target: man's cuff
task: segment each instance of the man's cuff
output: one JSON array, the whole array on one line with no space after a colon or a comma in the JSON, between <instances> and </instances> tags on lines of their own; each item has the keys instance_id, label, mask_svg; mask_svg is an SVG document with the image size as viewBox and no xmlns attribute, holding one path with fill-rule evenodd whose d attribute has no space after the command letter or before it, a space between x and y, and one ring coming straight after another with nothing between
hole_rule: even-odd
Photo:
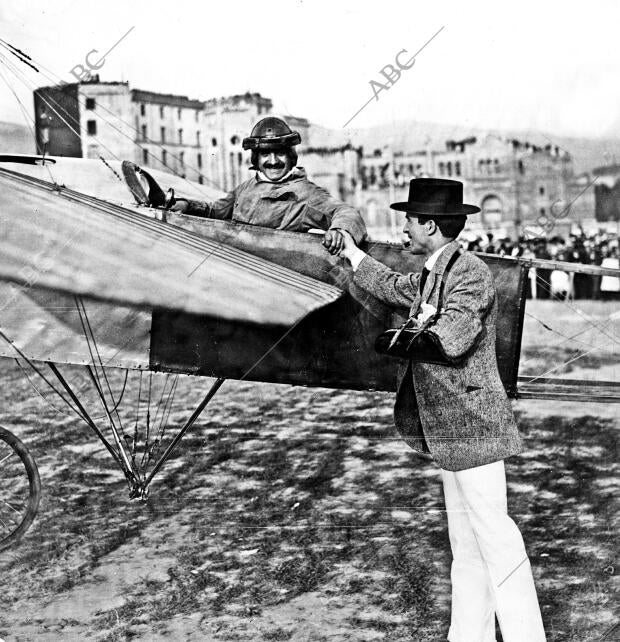
<instances>
[{"instance_id":1,"label":"man's cuff","mask_svg":"<svg viewBox=\"0 0 620 642\"><path fill-rule=\"evenodd\" d=\"M359 266L362 261L367 255L365 252L358 248L357 248L349 259L351 265L354 272L356 272Z\"/></svg>"}]
</instances>

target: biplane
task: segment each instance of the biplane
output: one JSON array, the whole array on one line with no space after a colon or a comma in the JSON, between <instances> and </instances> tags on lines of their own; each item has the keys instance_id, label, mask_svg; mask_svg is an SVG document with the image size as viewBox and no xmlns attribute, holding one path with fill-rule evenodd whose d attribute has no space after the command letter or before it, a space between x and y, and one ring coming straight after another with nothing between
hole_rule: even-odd
<instances>
[{"instance_id":1,"label":"biplane","mask_svg":"<svg viewBox=\"0 0 620 642\"><path fill-rule=\"evenodd\" d=\"M146 499L150 484L227 378L343 389L391 391L395 389L395 361L374 351L376 335L404 321L379 301L355 285L345 261L326 252L318 235L295 233L183 215L165 209L168 190L208 201L218 196L216 190L128 162L0 154L0 357L16 360L38 392L44 389L67 411L78 417L99 439L123 473L131 496ZM620 385L612 382L590 382L518 376L528 271L534 266L617 276L618 271L558 262L481 255L494 275L499 297L497 353L501 377L509 397L620 401ZM6 429L0 429L0 461L5 490L0 502L0 550L21 538L36 514L41 486L35 463L23 444ZM209 383L193 411L170 432L172 399L179 376L209 378ZM370 241L365 248L373 257L402 272L420 270L424 260L393 244ZM202 379L196 379L197 390L206 385Z\"/></svg>"}]
</instances>

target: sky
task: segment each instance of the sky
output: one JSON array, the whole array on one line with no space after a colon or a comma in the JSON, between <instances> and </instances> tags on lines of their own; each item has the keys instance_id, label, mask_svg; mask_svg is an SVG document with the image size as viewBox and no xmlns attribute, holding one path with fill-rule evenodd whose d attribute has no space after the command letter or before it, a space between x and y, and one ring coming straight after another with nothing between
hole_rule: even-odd
<instances>
[{"instance_id":1,"label":"sky","mask_svg":"<svg viewBox=\"0 0 620 642\"><path fill-rule=\"evenodd\" d=\"M52 84L51 79L74 80L70 72L91 51L90 61L95 61L129 31L125 38L106 56L99 73L102 80L128 80L131 87L204 99L253 91L273 99L275 111L301 116L326 127L340 128L366 104L348 127L359 128L411 119L471 127L544 132L563 136L620 137L620 49L617 38L620 15L619 0L592 0L588 3L545 0L512 2L419 0L370 2L342 0L226 0L222 2L156 1L0 0L0 38L28 54L42 66L40 74L13 59L25 77L24 83L0 63L0 121L26 122L6 79L31 115L33 87ZM405 63L427 43L410 67L390 86L380 72L386 65L396 66L395 56ZM371 81L385 85L374 97Z\"/></svg>"}]
</instances>

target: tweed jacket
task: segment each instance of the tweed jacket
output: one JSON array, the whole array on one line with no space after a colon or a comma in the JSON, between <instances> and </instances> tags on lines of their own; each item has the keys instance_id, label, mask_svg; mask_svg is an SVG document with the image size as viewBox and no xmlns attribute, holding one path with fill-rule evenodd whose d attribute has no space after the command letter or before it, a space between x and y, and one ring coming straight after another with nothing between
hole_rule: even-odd
<instances>
[{"instance_id":1,"label":"tweed jacket","mask_svg":"<svg viewBox=\"0 0 620 642\"><path fill-rule=\"evenodd\" d=\"M436 336L448 358L458 359L458 364L448 366L402 360L398 370L396 403L394 408L395 424L405 441L414 449L431 454L441 469L456 471L488 464L521 452L522 447L512 409L499 375L495 351L497 304L493 278L486 264L473 254L465 252L454 262L445 282L442 305L437 321L428 329ZM428 276L421 296L418 290L420 274L401 275L368 256L362 260L354 276L357 284L390 306L407 309L414 317L423 301L437 307L441 280L449 260L460 247L454 240L443 251Z\"/></svg>"},{"instance_id":2,"label":"tweed jacket","mask_svg":"<svg viewBox=\"0 0 620 642\"><path fill-rule=\"evenodd\" d=\"M296 166L283 181L275 183L261 179L257 171L256 176L240 184L225 196L211 204L198 201L189 200L188 208L185 213L204 217L238 221L242 223L298 232L306 232L311 229L345 229L358 244L366 236L366 227L360 214L351 206L334 198L324 189L309 180L304 169Z\"/></svg>"}]
</instances>

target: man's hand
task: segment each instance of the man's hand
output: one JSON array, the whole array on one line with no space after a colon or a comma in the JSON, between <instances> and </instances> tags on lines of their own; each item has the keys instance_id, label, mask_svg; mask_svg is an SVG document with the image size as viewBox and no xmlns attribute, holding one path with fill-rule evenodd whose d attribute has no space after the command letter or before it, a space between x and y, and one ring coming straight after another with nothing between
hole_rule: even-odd
<instances>
[{"instance_id":1,"label":"man's hand","mask_svg":"<svg viewBox=\"0 0 620 642\"><path fill-rule=\"evenodd\" d=\"M351 235L347 232L343 230L341 234L343 240L343 244L342 248L340 252L340 256L346 258L350 261L352 257L358 249L356 244Z\"/></svg>"},{"instance_id":2,"label":"man's hand","mask_svg":"<svg viewBox=\"0 0 620 642\"><path fill-rule=\"evenodd\" d=\"M332 230L328 230L324 235L322 244L332 255L336 255L343 249L344 245L343 231L337 229Z\"/></svg>"}]
</instances>

